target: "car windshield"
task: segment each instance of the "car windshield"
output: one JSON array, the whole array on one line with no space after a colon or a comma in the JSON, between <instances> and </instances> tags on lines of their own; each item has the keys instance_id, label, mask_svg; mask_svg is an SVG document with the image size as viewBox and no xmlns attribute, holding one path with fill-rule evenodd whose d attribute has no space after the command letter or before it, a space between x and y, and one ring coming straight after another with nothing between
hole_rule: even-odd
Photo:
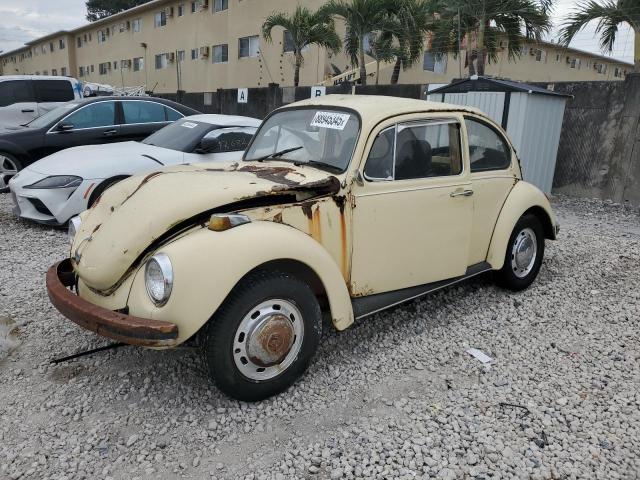
<instances>
[{"instance_id":1,"label":"car windshield","mask_svg":"<svg viewBox=\"0 0 640 480\"><path fill-rule=\"evenodd\" d=\"M221 126L205 122L190 120L187 118L175 122L157 131L142 141L142 143L187 153L191 152L197 147L204 136L213 130L221 128Z\"/></svg>"},{"instance_id":2,"label":"car windshield","mask_svg":"<svg viewBox=\"0 0 640 480\"><path fill-rule=\"evenodd\" d=\"M40 116L24 125L32 128L42 128L46 127L55 122L73 109L78 106L78 102L70 102L63 105L57 107Z\"/></svg>"},{"instance_id":3,"label":"car windshield","mask_svg":"<svg viewBox=\"0 0 640 480\"><path fill-rule=\"evenodd\" d=\"M245 154L245 161L263 161L271 158L303 164L311 163L320 168L324 165L329 169L344 172L349 165L357 140L360 128L360 121L357 115L351 111L313 107L289 109L274 114L265 121L256 135L255 139Z\"/></svg>"}]
</instances>

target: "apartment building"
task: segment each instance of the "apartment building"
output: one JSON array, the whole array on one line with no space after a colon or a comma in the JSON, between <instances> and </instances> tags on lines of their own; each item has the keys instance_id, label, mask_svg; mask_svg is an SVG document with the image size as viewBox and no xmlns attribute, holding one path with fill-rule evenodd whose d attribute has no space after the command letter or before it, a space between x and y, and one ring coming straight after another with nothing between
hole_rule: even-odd
<instances>
[{"instance_id":1,"label":"apartment building","mask_svg":"<svg viewBox=\"0 0 640 480\"><path fill-rule=\"evenodd\" d=\"M155 92L210 91L220 88L257 87L270 84L292 85L294 60L287 32L273 33L274 43L267 43L260 35L263 21L273 11L293 11L298 3L303 3L311 9L319 8L326 0L189 0L154 0L148 3L73 30L57 32L35 40L16 50L0 55L1 74L54 74L75 76L81 80L118 86L133 86L144 85ZM487 64L486 74L526 81L554 82L561 81L622 79L633 65L606 57L544 43L526 45L519 60L508 60L505 44L497 62ZM304 63L300 79L302 85L329 83L358 77L345 54L332 55L320 47L309 46L304 53ZM459 76L459 60L451 56L440 59L426 50L422 61L400 74L400 83L445 83ZM383 65L380 71L380 83L389 83L393 66ZM373 75L375 62L370 57L367 69ZM338 31L344 34L344 25L337 24Z\"/></svg>"}]
</instances>

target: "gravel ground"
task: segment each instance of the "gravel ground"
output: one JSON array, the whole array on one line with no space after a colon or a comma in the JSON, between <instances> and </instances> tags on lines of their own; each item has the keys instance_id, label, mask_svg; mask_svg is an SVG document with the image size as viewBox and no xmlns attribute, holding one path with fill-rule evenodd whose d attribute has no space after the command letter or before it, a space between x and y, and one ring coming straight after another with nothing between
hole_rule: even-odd
<instances>
[{"instance_id":1,"label":"gravel ground","mask_svg":"<svg viewBox=\"0 0 640 480\"><path fill-rule=\"evenodd\" d=\"M127 347L53 366L48 360L107 343L64 320L49 303L44 288L45 268L67 252L66 233L12 219L8 195L0 195L0 351L0 430L0 478L76 479L115 478L276 478L421 478L466 479L531 478L535 479L640 478L640 217L638 211L602 202L562 198L554 203L563 228L559 242L550 242L540 278L529 290L515 295L495 288L487 275L365 320L342 333L328 332L308 374L291 389L275 398L252 405L227 399L210 385L196 351L188 349L160 352ZM473 346L494 358L487 367L464 351Z\"/></svg>"}]
</instances>

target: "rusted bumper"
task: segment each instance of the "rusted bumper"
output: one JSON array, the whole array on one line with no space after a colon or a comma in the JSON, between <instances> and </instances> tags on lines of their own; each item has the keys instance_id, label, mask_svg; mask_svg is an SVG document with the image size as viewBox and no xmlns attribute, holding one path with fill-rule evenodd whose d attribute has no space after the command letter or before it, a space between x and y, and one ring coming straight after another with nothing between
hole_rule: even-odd
<instances>
[{"instance_id":1,"label":"rusted bumper","mask_svg":"<svg viewBox=\"0 0 640 480\"><path fill-rule=\"evenodd\" d=\"M176 345L178 336L178 327L174 323L137 317L110 310L93 304L85 300L68 289L75 283L75 275L69 258L51 266L46 275L46 285L49 297L53 305L66 317L75 323L84 328L105 337L129 344L151 347L166 347Z\"/></svg>"}]
</instances>

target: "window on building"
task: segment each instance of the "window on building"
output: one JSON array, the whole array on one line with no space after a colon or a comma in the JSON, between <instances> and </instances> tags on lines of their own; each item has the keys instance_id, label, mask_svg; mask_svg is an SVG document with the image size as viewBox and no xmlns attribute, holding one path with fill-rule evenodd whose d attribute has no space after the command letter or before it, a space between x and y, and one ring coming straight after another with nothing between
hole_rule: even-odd
<instances>
[{"instance_id":1,"label":"window on building","mask_svg":"<svg viewBox=\"0 0 640 480\"><path fill-rule=\"evenodd\" d=\"M445 55L440 58L432 52L425 52L423 58L423 71L429 71L440 74L444 74L446 72L447 58Z\"/></svg>"},{"instance_id":2,"label":"window on building","mask_svg":"<svg viewBox=\"0 0 640 480\"><path fill-rule=\"evenodd\" d=\"M77 37L76 42L77 40L77 47L80 48L82 47L82 37Z\"/></svg>"},{"instance_id":3,"label":"window on building","mask_svg":"<svg viewBox=\"0 0 640 480\"><path fill-rule=\"evenodd\" d=\"M42 54L45 54L46 52L46 48L44 44L43 46L42 44L41 49Z\"/></svg>"},{"instance_id":4,"label":"window on building","mask_svg":"<svg viewBox=\"0 0 640 480\"><path fill-rule=\"evenodd\" d=\"M132 28L133 32L140 32L141 30L142 20L139 18L132 20Z\"/></svg>"},{"instance_id":5,"label":"window on building","mask_svg":"<svg viewBox=\"0 0 640 480\"><path fill-rule=\"evenodd\" d=\"M156 70L163 69L167 68L168 64L168 54L164 54L155 55L155 68Z\"/></svg>"},{"instance_id":6,"label":"window on building","mask_svg":"<svg viewBox=\"0 0 640 480\"><path fill-rule=\"evenodd\" d=\"M291 32L287 30L285 30L283 34L283 52L285 53L294 52L294 47L293 38Z\"/></svg>"},{"instance_id":7,"label":"window on building","mask_svg":"<svg viewBox=\"0 0 640 480\"><path fill-rule=\"evenodd\" d=\"M160 11L162 12L157 12L154 17L155 27L162 27L166 25L166 12L164 11Z\"/></svg>"},{"instance_id":8,"label":"window on building","mask_svg":"<svg viewBox=\"0 0 640 480\"><path fill-rule=\"evenodd\" d=\"M191 4L191 13L195 13L197 10L198 6L198 2L196 1L192 1Z\"/></svg>"},{"instance_id":9,"label":"window on building","mask_svg":"<svg viewBox=\"0 0 640 480\"><path fill-rule=\"evenodd\" d=\"M61 50L66 48L66 44L65 39L59 39L59 49L61 49Z\"/></svg>"},{"instance_id":10,"label":"window on building","mask_svg":"<svg viewBox=\"0 0 640 480\"><path fill-rule=\"evenodd\" d=\"M536 50L535 58L537 62L539 62L546 63L547 53L546 51L539 49Z\"/></svg>"},{"instance_id":11,"label":"window on building","mask_svg":"<svg viewBox=\"0 0 640 480\"><path fill-rule=\"evenodd\" d=\"M228 44L220 44L222 45L217 45L213 47L213 63L228 63Z\"/></svg>"},{"instance_id":12,"label":"window on building","mask_svg":"<svg viewBox=\"0 0 640 480\"><path fill-rule=\"evenodd\" d=\"M259 37L257 36L243 37L239 39L239 58L252 57L257 57L259 53Z\"/></svg>"},{"instance_id":13,"label":"window on building","mask_svg":"<svg viewBox=\"0 0 640 480\"><path fill-rule=\"evenodd\" d=\"M177 53L177 61L179 62L183 62L185 59L185 51L183 50L179 50Z\"/></svg>"},{"instance_id":14,"label":"window on building","mask_svg":"<svg viewBox=\"0 0 640 480\"><path fill-rule=\"evenodd\" d=\"M214 0L214 12L218 12L229 9L228 8L228 0Z\"/></svg>"},{"instance_id":15,"label":"window on building","mask_svg":"<svg viewBox=\"0 0 640 480\"><path fill-rule=\"evenodd\" d=\"M54 52L54 44L55 43L51 42L49 44L49 50L50 52Z\"/></svg>"},{"instance_id":16,"label":"window on building","mask_svg":"<svg viewBox=\"0 0 640 480\"><path fill-rule=\"evenodd\" d=\"M184 15L185 7L186 6L182 3L178 5L178 9L177 11L178 17L180 17Z\"/></svg>"},{"instance_id":17,"label":"window on building","mask_svg":"<svg viewBox=\"0 0 640 480\"><path fill-rule=\"evenodd\" d=\"M113 63L113 69L116 70L118 69L118 63L119 62L115 61Z\"/></svg>"},{"instance_id":18,"label":"window on building","mask_svg":"<svg viewBox=\"0 0 640 480\"><path fill-rule=\"evenodd\" d=\"M66 102L74 99L75 97L73 87L70 81L66 80L37 80L33 82L37 101L40 102Z\"/></svg>"},{"instance_id":19,"label":"window on building","mask_svg":"<svg viewBox=\"0 0 640 480\"><path fill-rule=\"evenodd\" d=\"M80 66L79 69L79 77L83 77L85 74L85 70L83 66Z\"/></svg>"},{"instance_id":20,"label":"window on building","mask_svg":"<svg viewBox=\"0 0 640 480\"><path fill-rule=\"evenodd\" d=\"M511 163L511 151L505 139L495 130L486 123L473 119L465 118L465 123L467 131L471 168L471 172L476 172L505 169L509 167Z\"/></svg>"},{"instance_id":21,"label":"window on building","mask_svg":"<svg viewBox=\"0 0 640 480\"><path fill-rule=\"evenodd\" d=\"M144 67L144 61L143 57L138 57L133 59L133 70L135 71L139 71L143 69Z\"/></svg>"},{"instance_id":22,"label":"window on building","mask_svg":"<svg viewBox=\"0 0 640 480\"><path fill-rule=\"evenodd\" d=\"M102 43L106 42L107 38L107 31L109 30L98 30L97 34L98 42L98 43Z\"/></svg>"},{"instance_id":23,"label":"window on building","mask_svg":"<svg viewBox=\"0 0 640 480\"><path fill-rule=\"evenodd\" d=\"M90 68L91 73L94 73L95 69L94 70L94 65L91 65Z\"/></svg>"},{"instance_id":24,"label":"window on building","mask_svg":"<svg viewBox=\"0 0 640 480\"><path fill-rule=\"evenodd\" d=\"M581 63L579 58L572 58L570 62L570 68L573 69L580 69L580 63Z\"/></svg>"},{"instance_id":25,"label":"window on building","mask_svg":"<svg viewBox=\"0 0 640 480\"><path fill-rule=\"evenodd\" d=\"M191 49L191 59L194 60L198 59L199 57L199 49L195 48L197 49Z\"/></svg>"},{"instance_id":26,"label":"window on building","mask_svg":"<svg viewBox=\"0 0 640 480\"><path fill-rule=\"evenodd\" d=\"M99 74L101 75L105 75L110 72L111 67L111 63L110 62L106 62L104 63L100 63L99 66Z\"/></svg>"},{"instance_id":27,"label":"window on building","mask_svg":"<svg viewBox=\"0 0 640 480\"><path fill-rule=\"evenodd\" d=\"M51 73L53 76L57 76L57 69L53 69L52 68Z\"/></svg>"},{"instance_id":28,"label":"window on building","mask_svg":"<svg viewBox=\"0 0 640 480\"><path fill-rule=\"evenodd\" d=\"M151 123L164 122L166 121L166 117L164 105L158 103L147 101L122 101L122 105L125 122L127 124Z\"/></svg>"},{"instance_id":29,"label":"window on building","mask_svg":"<svg viewBox=\"0 0 640 480\"><path fill-rule=\"evenodd\" d=\"M47 76L49 74L48 71L49 70L44 70L43 73L44 76Z\"/></svg>"},{"instance_id":30,"label":"window on building","mask_svg":"<svg viewBox=\"0 0 640 480\"><path fill-rule=\"evenodd\" d=\"M67 69L66 67L62 67L60 72L62 76L67 76Z\"/></svg>"}]
</instances>

